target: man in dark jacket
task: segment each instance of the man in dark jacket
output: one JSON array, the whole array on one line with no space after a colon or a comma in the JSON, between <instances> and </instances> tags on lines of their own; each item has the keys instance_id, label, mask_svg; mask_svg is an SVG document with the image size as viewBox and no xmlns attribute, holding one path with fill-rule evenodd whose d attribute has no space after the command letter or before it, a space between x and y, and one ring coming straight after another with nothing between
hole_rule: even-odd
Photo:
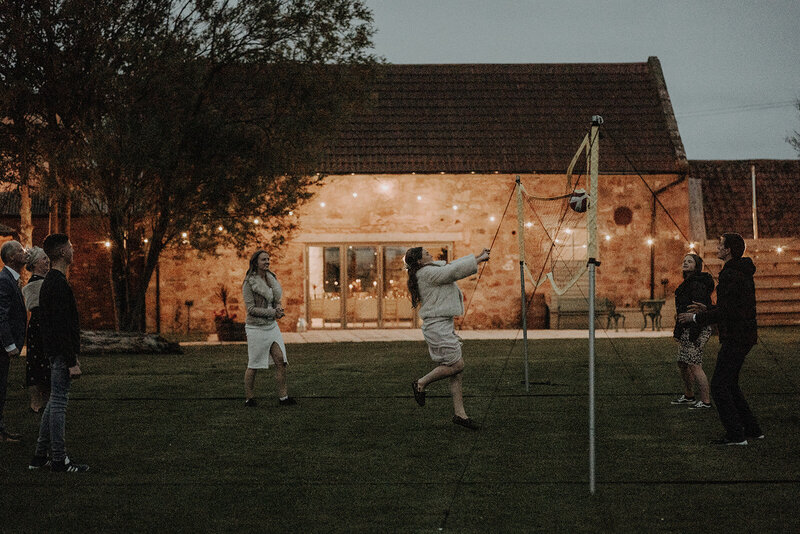
<instances>
[{"instance_id":1,"label":"man in dark jacket","mask_svg":"<svg viewBox=\"0 0 800 534\"><path fill-rule=\"evenodd\" d=\"M29 465L31 470L49 467L55 472L83 472L89 470L89 466L72 462L66 454L65 441L65 422L67 403L71 381L82 376L78 358L80 351L80 331L78 311L73 293L66 277L66 273L73 260L73 248L66 234L51 234L44 241L43 248L51 262L51 268L42 283L39 300L40 312L40 324L43 348L51 363L51 394L41 420L35 454ZM53 455L48 460L48 451Z\"/></svg>"},{"instance_id":2,"label":"man in dark jacket","mask_svg":"<svg viewBox=\"0 0 800 534\"><path fill-rule=\"evenodd\" d=\"M21 439L21 435L10 432L6 429L3 416L3 412L7 389L7 383L11 357L19 356L25 340L27 313L19 284L20 273L27 260L27 256L21 244L16 241L7 241L0 249L0 257L5 265L0 272L0 337L4 350L0 351L0 442L17 442Z\"/></svg>"},{"instance_id":3,"label":"man in dark jacket","mask_svg":"<svg viewBox=\"0 0 800 534\"><path fill-rule=\"evenodd\" d=\"M719 276L717 291L717 305L710 308L698 303L690 306L688 312L679 314L678 319L681 323L688 324L693 322L699 325L718 324L721 347L718 356L715 370L711 382L711 393L726 432L725 436L712 442L721 445L748 445L747 439L762 439L764 435L738 384L739 374L745 358L757 340L755 288L753 277L756 269L751 259L743 256L746 244L739 234L727 233L721 236L717 249L717 257L725 262Z\"/></svg>"}]
</instances>

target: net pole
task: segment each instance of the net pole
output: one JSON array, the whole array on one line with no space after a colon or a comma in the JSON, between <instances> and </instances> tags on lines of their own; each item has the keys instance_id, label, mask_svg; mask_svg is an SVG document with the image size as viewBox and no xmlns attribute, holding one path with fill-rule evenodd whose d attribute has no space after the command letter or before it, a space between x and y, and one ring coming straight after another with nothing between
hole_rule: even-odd
<instances>
[{"instance_id":1,"label":"net pole","mask_svg":"<svg viewBox=\"0 0 800 534\"><path fill-rule=\"evenodd\" d=\"M588 318L589 330L589 469L589 488L590 494L595 495L595 360L595 307L596 285L596 268L599 264L597 233L597 221L599 158L599 127L602 122L602 117L593 115L590 139L590 186L589 203L587 217L587 241L589 284L589 314Z\"/></svg>"},{"instance_id":2,"label":"net pole","mask_svg":"<svg viewBox=\"0 0 800 534\"><path fill-rule=\"evenodd\" d=\"M524 232L523 194L520 176L516 176L516 182L517 204L517 214L518 228L517 232L518 238L519 259L520 273L521 299L521 308L523 339L524 367L524 373L525 391L529 393L529 370L528 357L526 303L524 263L525 261Z\"/></svg>"}]
</instances>

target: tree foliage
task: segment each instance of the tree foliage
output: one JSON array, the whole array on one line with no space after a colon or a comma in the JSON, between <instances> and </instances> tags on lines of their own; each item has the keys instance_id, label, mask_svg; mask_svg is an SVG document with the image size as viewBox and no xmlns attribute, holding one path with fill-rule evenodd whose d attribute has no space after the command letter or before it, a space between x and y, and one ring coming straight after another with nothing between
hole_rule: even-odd
<instances>
[{"instance_id":1,"label":"tree foliage","mask_svg":"<svg viewBox=\"0 0 800 534\"><path fill-rule=\"evenodd\" d=\"M1 21L33 40L15 46L0 33L9 70L23 69L18 82L26 94L37 96L28 113L41 118L48 132L46 158L52 164L53 184L80 191L82 197L91 200L112 242L112 279L118 323L125 330L143 328L145 291L162 251L169 246L186 246L212 253L220 243L242 248L267 234L273 245L279 245L294 226L290 212L311 196L311 187L321 179L314 171L325 140L354 107L364 101L373 56L369 53L373 31L371 14L360 0L153 0L10 0L4 4Z\"/></svg>"}]
</instances>

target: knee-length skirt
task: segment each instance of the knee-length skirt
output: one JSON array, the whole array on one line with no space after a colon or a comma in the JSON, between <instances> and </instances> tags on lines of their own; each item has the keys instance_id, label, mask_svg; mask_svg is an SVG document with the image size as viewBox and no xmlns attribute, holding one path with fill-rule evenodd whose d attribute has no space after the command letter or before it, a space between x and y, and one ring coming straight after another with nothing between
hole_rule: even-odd
<instances>
[{"instance_id":1,"label":"knee-length skirt","mask_svg":"<svg viewBox=\"0 0 800 534\"><path fill-rule=\"evenodd\" d=\"M288 364L285 345L277 322L273 322L271 325L265 326L245 325L248 349L248 368L255 369L264 369L268 368L271 360L270 351L273 344L277 344L283 355L283 363Z\"/></svg>"},{"instance_id":2,"label":"knee-length skirt","mask_svg":"<svg viewBox=\"0 0 800 534\"><path fill-rule=\"evenodd\" d=\"M677 361L688 364L698 365L702 365L702 357L704 347L711 335L712 331L711 327L707 326L702 328L698 337L695 341L690 340L689 335L689 328L685 329L681 335Z\"/></svg>"}]
</instances>

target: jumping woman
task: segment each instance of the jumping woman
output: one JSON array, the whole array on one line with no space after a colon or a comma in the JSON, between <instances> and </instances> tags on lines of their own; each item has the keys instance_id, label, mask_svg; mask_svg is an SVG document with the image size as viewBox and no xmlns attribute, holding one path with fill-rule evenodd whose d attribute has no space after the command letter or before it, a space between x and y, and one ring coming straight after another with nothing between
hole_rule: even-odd
<instances>
[{"instance_id":1,"label":"jumping woman","mask_svg":"<svg viewBox=\"0 0 800 534\"><path fill-rule=\"evenodd\" d=\"M432 383L449 377L454 410L453 423L476 431L480 428L465 412L462 394L462 372L464 368L460 338L455 334L454 317L464 314L463 295L455 282L477 273L478 264L489 260L489 249L485 249L479 254L465 256L448 264L444 261L434 261L430 254L420 246L406 250L405 261L408 271L408 286L412 300L412 307L419 308L418 315L423 320L422 331L428 346L430 357L437 365L432 371L418 380L411 382L415 400L422 407L425 403L426 387Z\"/></svg>"}]
</instances>

